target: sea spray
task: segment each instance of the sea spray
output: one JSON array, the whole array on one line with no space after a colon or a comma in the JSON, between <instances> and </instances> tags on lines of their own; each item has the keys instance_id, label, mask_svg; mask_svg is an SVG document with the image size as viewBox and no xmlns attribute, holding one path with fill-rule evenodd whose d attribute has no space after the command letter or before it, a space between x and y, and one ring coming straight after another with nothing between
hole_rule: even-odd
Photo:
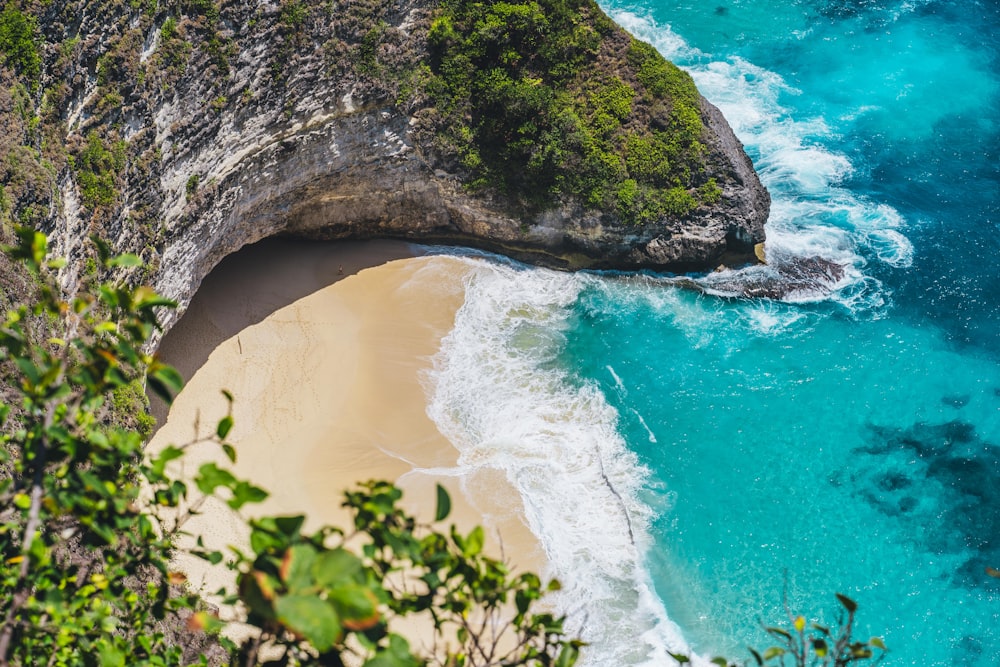
<instances>
[{"instance_id":1,"label":"sea spray","mask_svg":"<svg viewBox=\"0 0 1000 667\"><path fill-rule=\"evenodd\" d=\"M841 185L855 170L848 157L828 147L836 135L822 116L794 116L781 100L800 94L780 76L737 56L719 60L689 45L683 38L654 19L631 10L611 8L609 14L634 35L654 45L663 55L689 71L702 94L721 110L753 159L763 183L772 194L772 210L766 229L768 259L820 257L844 268L844 277L822 290L791 292L787 301L838 300L851 312L877 312L887 304L887 290L864 268L872 260L896 267L907 267L912 261L913 247L901 230L905 230L905 220L894 208L859 195ZM709 290L721 281L732 282L731 271L702 279Z\"/></svg>"},{"instance_id":2,"label":"sea spray","mask_svg":"<svg viewBox=\"0 0 1000 667\"><path fill-rule=\"evenodd\" d=\"M895 157L896 143L880 138L967 126L969 118L937 123L956 102L948 95L891 110L895 90L879 88L881 75L855 87L828 86L829 71L854 72L861 64L848 51L887 55L871 72L938 70L941 59L921 55L892 63L883 30L814 21L809 13L826 3L730 3L731 13L759 12L760 52L738 46L758 38L738 35L698 42L703 51L642 12L612 10L614 17L690 71L704 94L724 111L774 196L767 253L822 257L846 268L832 295L796 293L789 303L719 299L677 289L659 276L555 276L543 271L514 271L498 298L485 278L506 275L496 262L470 280L467 317L490 325L468 339L481 350L456 365L447 360L466 340L456 337L441 354L437 373L472 376L493 367L480 378L434 376L436 390L455 381L440 424L451 424L450 438L468 441L463 466L501 470L520 491L527 519L545 545L555 573L568 584L559 609L585 612L591 666L662 663L664 642L680 640L674 622L684 628L686 641L741 658L741 644L762 645L758 622L783 622L783 588L792 608L822 617L837 590L855 596L863 608L859 631L884 634L893 651L886 665L995 665L997 590L979 566L993 552L970 547L995 516L989 507L966 512L975 498L945 474L972 464L995 481L995 443L1000 442L1000 372L993 363L957 352L932 326L908 327L892 298L902 275L917 275L922 220L907 203L883 197L890 188L870 181L876 150ZM921 182L930 159L915 159L898 188L933 201L960 182ZM960 57L959 104L994 84L987 74L972 76ZM954 428L969 439L956 464L939 435ZM935 278L918 297L933 305L951 292ZM721 13L718 21L695 21L685 31L739 26ZM947 259L974 277L968 256L988 256L977 250ZM480 419L506 400L512 406L484 427ZM996 300L960 303L972 317ZM915 34L913 23L897 28L894 45ZM576 432L583 449L561 446L563 434ZM725 272L697 278L709 292ZM990 225L949 230L955 240ZM492 320L472 303L482 297L495 312ZM530 288L549 294L539 303L519 292ZM912 452L937 451L933 466ZM685 8L710 14L726 8L714 5ZM949 143L925 157L947 159ZM601 490L601 466L614 492ZM918 90L925 76L900 83ZM892 115L908 121L878 125ZM638 548L629 549L629 522ZM854 92L879 91L874 100ZM896 9L879 20L895 21ZM827 3L847 9L858 3Z\"/></svg>"},{"instance_id":3,"label":"sea spray","mask_svg":"<svg viewBox=\"0 0 1000 667\"><path fill-rule=\"evenodd\" d=\"M593 384L575 382L557 361L571 309L585 283L597 278L518 266L512 263L466 258L471 267L466 279L466 299L456 316L455 327L443 341L429 378L432 393L428 414L460 452L458 466L466 481L482 470L501 471L520 494L527 523L546 551L548 574L559 579L564 587L553 599L560 612L570 614L571 625L589 644L581 664L588 666L666 664L668 650L687 650L678 630L668 619L642 562L651 542L648 531L652 511L643 501L647 473L617 432L618 415Z\"/></svg>"}]
</instances>

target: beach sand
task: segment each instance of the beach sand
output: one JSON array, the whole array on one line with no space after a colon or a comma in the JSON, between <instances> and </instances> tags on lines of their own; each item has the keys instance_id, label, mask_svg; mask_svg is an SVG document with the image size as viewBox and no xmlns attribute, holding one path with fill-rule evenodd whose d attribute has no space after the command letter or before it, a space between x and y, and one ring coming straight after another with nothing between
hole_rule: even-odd
<instances>
[{"instance_id":1,"label":"beach sand","mask_svg":"<svg viewBox=\"0 0 1000 667\"><path fill-rule=\"evenodd\" d=\"M235 397L232 409L235 424L229 438L239 455L233 472L270 491L270 498L247 514L307 514L307 527L347 524L341 504L343 491L362 479L388 479L404 488L404 507L426 522L433 519L436 483L442 483L452 494L454 509L449 520L465 531L484 523L492 556L504 556L518 568L538 571L545 561L539 545L522 520L520 500L501 475L490 471L474 472L473 496L464 496L456 470L458 453L426 415L425 374L464 299L465 262L446 256L415 256L417 248L398 242L328 244L270 240L227 258L204 282L188 310L160 346L160 357L177 367L188 381L150 445L152 449L196 440L195 425L206 435L226 412L225 388ZM221 503L206 504L184 529L203 538L210 549L247 543L244 521ZM208 594L233 584L229 572L191 558L180 562L194 588ZM218 447L194 446L184 464L188 473L208 459L228 464Z\"/></svg>"}]
</instances>

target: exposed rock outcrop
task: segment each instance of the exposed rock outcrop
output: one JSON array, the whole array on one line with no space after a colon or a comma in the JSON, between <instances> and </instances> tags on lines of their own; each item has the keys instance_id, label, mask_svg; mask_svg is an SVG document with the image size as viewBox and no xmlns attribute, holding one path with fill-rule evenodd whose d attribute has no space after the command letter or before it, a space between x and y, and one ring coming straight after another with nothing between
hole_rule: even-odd
<instances>
[{"instance_id":1,"label":"exposed rock outcrop","mask_svg":"<svg viewBox=\"0 0 1000 667\"><path fill-rule=\"evenodd\" d=\"M513 194L468 183L469 171L442 160L420 111L432 103L418 88L429 73L428 32L438 4L433 0L258 3L202 0L160 4L154 11L93 1L54 4L40 10L45 62L40 90L45 90L43 125L53 138L62 136L61 149L40 154L55 174L47 213L35 214L36 222L53 234L62 253L78 254L83 229L114 239L119 250L138 252L153 265L152 283L164 294L186 305L204 277L227 253L276 233L323 239L386 237L476 246L535 263L563 268L651 268L673 271L709 269L721 262L752 262L754 244L761 243L770 200L740 144L717 108L700 98L701 171L690 182L712 184L712 200L680 213L634 223L568 195L527 206ZM627 69L624 53L630 39L617 28L602 27L605 46L594 47L594 57ZM580 0L583 11L610 23L589 0ZM624 72L619 80L634 82L637 75ZM20 128L26 143L30 143L30 129Z\"/></svg>"}]
</instances>

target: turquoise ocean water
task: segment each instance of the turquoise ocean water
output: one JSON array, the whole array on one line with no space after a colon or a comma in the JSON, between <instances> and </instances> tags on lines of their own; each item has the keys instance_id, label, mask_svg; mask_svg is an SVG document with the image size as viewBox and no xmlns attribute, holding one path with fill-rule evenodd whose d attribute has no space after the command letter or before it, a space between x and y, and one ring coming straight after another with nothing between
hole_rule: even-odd
<instances>
[{"instance_id":1,"label":"turquoise ocean water","mask_svg":"<svg viewBox=\"0 0 1000 667\"><path fill-rule=\"evenodd\" d=\"M922 0L647 0L641 3L604 0L609 14L690 72L704 94L724 111L775 199L768 228L768 252L827 257L850 267L832 295L801 293L784 302L723 298L674 287L665 276L563 274L470 255L467 298L429 376L431 415L461 451L460 468L502 470L520 492L526 519L545 546L553 574L566 585L557 601L590 642L586 666L669 665L668 648L745 657L742 646L766 642L758 626L785 620L784 603L816 620L834 621L838 591L861 604L859 635L883 635L891 651L884 665L991 667L1000 664L1000 581L986 576L985 567L1000 567L1000 6L993 0L953 2Z\"/></svg>"}]
</instances>

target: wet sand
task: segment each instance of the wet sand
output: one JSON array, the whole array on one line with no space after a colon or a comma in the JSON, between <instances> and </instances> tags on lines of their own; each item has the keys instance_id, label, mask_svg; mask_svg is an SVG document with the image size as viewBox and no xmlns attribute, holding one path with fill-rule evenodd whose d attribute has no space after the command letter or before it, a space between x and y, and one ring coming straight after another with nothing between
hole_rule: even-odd
<instances>
[{"instance_id":1,"label":"wet sand","mask_svg":"<svg viewBox=\"0 0 1000 667\"><path fill-rule=\"evenodd\" d=\"M539 569L542 551L520 517L520 502L500 475L481 470L475 477L486 485L472 498L463 497L455 473L458 453L426 415L426 373L463 300L466 263L445 256L415 256L418 248L395 242L324 244L269 240L230 257L207 278L184 316L159 348L162 359L176 366L189 381L150 446L154 449L195 439L195 423L202 434L211 433L227 409L222 389L232 392L235 424L229 438L239 453L233 472L272 492L266 503L251 508L247 515L306 513L309 527L346 524L346 514L340 507L343 491L362 479L388 479L404 488L404 506L425 522L433 519L436 482L450 489L455 510L449 520L465 530L485 523L493 556L505 555L517 568ZM243 520L221 503L208 503L185 527L214 549L247 543ZM225 568L211 568L191 558L180 563L193 586L208 594L233 583ZM190 472L206 460L228 463L217 447L200 445L191 448L185 464Z\"/></svg>"}]
</instances>

